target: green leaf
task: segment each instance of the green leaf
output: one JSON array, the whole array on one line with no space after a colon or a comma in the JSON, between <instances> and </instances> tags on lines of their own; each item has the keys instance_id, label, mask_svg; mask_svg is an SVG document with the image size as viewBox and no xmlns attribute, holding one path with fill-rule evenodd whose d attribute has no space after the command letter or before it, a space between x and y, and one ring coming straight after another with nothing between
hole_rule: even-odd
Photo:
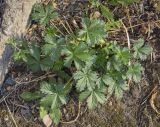
<instances>
[{"instance_id":1,"label":"green leaf","mask_svg":"<svg viewBox=\"0 0 160 127\"><path fill-rule=\"evenodd\" d=\"M97 100L95 95L93 91L88 98L87 100L87 104L89 108L90 109L94 109L97 105Z\"/></svg>"},{"instance_id":2,"label":"green leaf","mask_svg":"<svg viewBox=\"0 0 160 127\"><path fill-rule=\"evenodd\" d=\"M144 44L144 39L139 39L137 43L135 43L133 47L134 51L134 55L133 53L134 58L138 59L145 60L150 53L152 52L152 48L146 45L147 46L143 46Z\"/></svg>"},{"instance_id":3,"label":"green leaf","mask_svg":"<svg viewBox=\"0 0 160 127\"><path fill-rule=\"evenodd\" d=\"M82 67L85 63L87 61L90 59L91 55L88 50L86 45L85 44L81 44L79 45L71 45L67 46L67 48L63 50L63 55L66 55L65 62L65 66L70 67L72 63L73 61L77 69L83 68Z\"/></svg>"},{"instance_id":4,"label":"green leaf","mask_svg":"<svg viewBox=\"0 0 160 127\"><path fill-rule=\"evenodd\" d=\"M98 0L89 0L92 5L92 6L99 7L100 5L100 1Z\"/></svg>"},{"instance_id":5,"label":"green leaf","mask_svg":"<svg viewBox=\"0 0 160 127\"><path fill-rule=\"evenodd\" d=\"M81 40L86 41L89 46L94 46L96 44L100 44L104 39L106 35L105 30L105 25L103 21L101 20L99 20L95 19L91 20L87 18L83 18L82 21L82 27L83 27L81 31L80 29L79 36L83 39Z\"/></svg>"},{"instance_id":6,"label":"green leaf","mask_svg":"<svg viewBox=\"0 0 160 127\"><path fill-rule=\"evenodd\" d=\"M103 81L106 85L110 85L114 86L115 82L113 78L110 76L106 74L107 75L104 75L102 79Z\"/></svg>"},{"instance_id":7,"label":"green leaf","mask_svg":"<svg viewBox=\"0 0 160 127\"><path fill-rule=\"evenodd\" d=\"M62 115L60 110L61 109L57 108L55 109L50 112L50 116L56 125L58 125L60 121Z\"/></svg>"},{"instance_id":8,"label":"green leaf","mask_svg":"<svg viewBox=\"0 0 160 127\"><path fill-rule=\"evenodd\" d=\"M40 111L39 109L40 113L40 118L43 119L48 113L48 112L44 107L40 106Z\"/></svg>"},{"instance_id":9,"label":"green leaf","mask_svg":"<svg viewBox=\"0 0 160 127\"><path fill-rule=\"evenodd\" d=\"M44 82L42 82L41 85L41 92L45 94L46 96L41 99L41 105L50 107L52 109L59 108L61 105L66 104L66 95L69 94L64 91L66 90L65 87L59 84L55 84Z\"/></svg>"},{"instance_id":10,"label":"green leaf","mask_svg":"<svg viewBox=\"0 0 160 127\"><path fill-rule=\"evenodd\" d=\"M84 101L87 97L88 99L88 97L91 93L91 91L83 91L85 92L81 92L79 96L79 100L82 101Z\"/></svg>"},{"instance_id":11,"label":"green leaf","mask_svg":"<svg viewBox=\"0 0 160 127\"><path fill-rule=\"evenodd\" d=\"M103 79L104 83L108 85L108 90L109 96L113 94L114 93L117 98L120 99L122 98L124 90L127 90L128 88L127 84L125 84L122 78L115 76L115 78L112 77L108 74L107 74L103 76Z\"/></svg>"},{"instance_id":12,"label":"green leaf","mask_svg":"<svg viewBox=\"0 0 160 127\"><path fill-rule=\"evenodd\" d=\"M54 95L48 95L44 97L43 97L40 102L41 107L42 106L50 109L53 101Z\"/></svg>"},{"instance_id":13,"label":"green leaf","mask_svg":"<svg viewBox=\"0 0 160 127\"><path fill-rule=\"evenodd\" d=\"M13 57L15 61L22 60L23 60L25 63L27 59L27 55L29 54L29 51L27 50L21 50L14 52Z\"/></svg>"},{"instance_id":14,"label":"green leaf","mask_svg":"<svg viewBox=\"0 0 160 127\"><path fill-rule=\"evenodd\" d=\"M91 91L95 88L97 84L96 83L96 82L98 78L98 77L97 73L91 70L90 68L86 67L84 68L81 69L83 70L78 71L75 73L74 74L74 78L77 82L76 86L77 90L82 91L86 89L86 88Z\"/></svg>"},{"instance_id":15,"label":"green leaf","mask_svg":"<svg viewBox=\"0 0 160 127\"><path fill-rule=\"evenodd\" d=\"M122 4L123 6L127 6L134 3L134 2L138 2L140 0L109 0L109 3L113 5L117 5Z\"/></svg>"},{"instance_id":16,"label":"green leaf","mask_svg":"<svg viewBox=\"0 0 160 127\"><path fill-rule=\"evenodd\" d=\"M40 62L36 60L36 59L29 55L28 54L26 61L26 63L29 68L30 69L34 72L41 70L40 63Z\"/></svg>"},{"instance_id":17,"label":"green leaf","mask_svg":"<svg viewBox=\"0 0 160 127\"><path fill-rule=\"evenodd\" d=\"M129 79L133 79L135 82L139 82L141 79L141 74L142 68L141 64L137 63L136 63L132 65L131 65L128 70L127 75L127 76Z\"/></svg>"},{"instance_id":18,"label":"green leaf","mask_svg":"<svg viewBox=\"0 0 160 127\"><path fill-rule=\"evenodd\" d=\"M32 93L34 92L24 92L19 96L26 101L32 101L38 99L39 99L44 95L42 94L37 91L36 92Z\"/></svg>"},{"instance_id":19,"label":"green leaf","mask_svg":"<svg viewBox=\"0 0 160 127\"><path fill-rule=\"evenodd\" d=\"M72 87L72 83L71 82L67 84L64 86L64 92L63 90L64 94L67 94L71 91Z\"/></svg>"},{"instance_id":20,"label":"green leaf","mask_svg":"<svg viewBox=\"0 0 160 127\"><path fill-rule=\"evenodd\" d=\"M41 87L40 91L45 94L50 94L50 95L54 94L53 90L55 89L48 83L44 81L42 82L41 83Z\"/></svg>"},{"instance_id":21,"label":"green leaf","mask_svg":"<svg viewBox=\"0 0 160 127\"><path fill-rule=\"evenodd\" d=\"M36 21L40 22L40 23L45 25L48 24L51 19L54 19L58 17L58 14L54 11L53 7L54 6L50 4L46 6L45 6L42 4L36 4L33 9L32 15L32 19Z\"/></svg>"},{"instance_id":22,"label":"green leaf","mask_svg":"<svg viewBox=\"0 0 160 127\"><path fill-rule=\"evenodd\" d=\"M127 65L129 62L130 58L130 54L129 49L125 48L122 49L118 48L116 52L115 59L116 57L116 61L121 61L125 64L123 65Z\"/></svg>"},{"instance_id":23,"label":"green leaf","mask_svg":"<svg viewBox=\"0 0 160 127\"><path fill-rule=\"evenodd\" d=\"M108 9L109 8L103 5L100 6L102 14L102 15L109 20L113 20L112 21L114 20L113 13Z\"/></svg>"},{"instance_id":24,"label":"green leaf","mask_svg":"<svg viewBox=\"0 0 160 127\"><path fill-rule=\"evenodd\" d=\"M43 44L42 51L45 55L49 55L52 61L54 62L58 60L59 60L60 56L61 56L61 52L63 48L64 43L64 39L62 37L61 39L49 40L51 41L47 40L49 41L44 45Z\"/></svg>"},{"instance_id":25,"label":"green leaf","mask_svg":"<svg viewBox=\"0 0 160 127\"><path fill-rule=\"evenodd\" d=\"M85 101L83 100L87 99L87 104L89 108L89 109L93 109L97 106L98 102L102 104L105 103L106 99L105 94L104 95L105 89L103 88L97 88L91 91L83 91L80 95L79 97L80 101Z\"/></svg>"},{"instance_id":26,"label":"green leaf","mask_svg":"<svg viewBox=\"0 0 160 127\"><path fill-rule=\"evenodd\" d=\"M120 28L122 24L121 23L120 21L115 21L114 20L107 22L105 25L105 27L106 31L115 30Z\"/></svg>"},{"instance_id":27,"label":"green leaf","mask_svg":"<svg viewBox=\"0 0 160 127\"><path fill-rule=\"evenodd\" d=\"M30 47L30 52L31 56L33 56L38 62L40 59L40 52L39 48L36 44L32 44L31 49Z\"/></svg>"},{"instance_id":28,"label":"green leaf","mask_svg":"<svg viewBox=\"0 0 160 127\"><path fill-rule=\"evenodd\" d=\"M46 71L53 67L53 61L49 58L51 57L46 57L42 59L41 58L40 65L42 71Z\"/></svg>"}]
</instances>

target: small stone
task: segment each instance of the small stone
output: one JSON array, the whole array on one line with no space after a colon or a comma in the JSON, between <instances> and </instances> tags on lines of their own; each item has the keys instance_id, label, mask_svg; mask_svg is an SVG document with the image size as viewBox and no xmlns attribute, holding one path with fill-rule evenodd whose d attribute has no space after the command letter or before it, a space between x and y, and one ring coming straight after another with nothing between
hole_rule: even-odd
<instances>
[{"instance_id":1,"label":"small stone","mask_svg":"<svg viewBox=\"0 0 160 127\"><path fill-rule=\"evenodd\" d=\"M7 114L5 117L4 115L4 120L7 121L9 120L9 118Z\"/></svg>"},{"instance_id":2,"label":"small stone","mask_svg":"<svg viewBox=\"0 0 160 127\"><path fill-rule=\"evenodd\" d=\"M7 91L11 91L12 89L11 85L10 87L9 85L6 89Z\"/></svg>"}]
</instances>

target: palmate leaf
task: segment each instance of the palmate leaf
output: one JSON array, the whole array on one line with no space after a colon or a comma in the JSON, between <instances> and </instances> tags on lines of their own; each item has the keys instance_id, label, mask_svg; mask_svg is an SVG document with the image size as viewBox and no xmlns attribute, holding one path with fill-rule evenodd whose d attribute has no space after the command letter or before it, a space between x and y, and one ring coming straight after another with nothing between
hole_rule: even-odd
<instances>
[{"instance_id":1,"label":"palmate leaf","mask_svg":"<svg viewBox=\"0 0 160 127\"><path fill-rule=\"evenodd\" d=\"M141 74L142 68L141 64L137 63L136 63L132 65L131 65L128 70L127 75L127 76L129 79L133 79L135 82L139 82L141 79Z\"/></svg>"},{"instance_id":2,"label":"palmate leaf","mask_svg":"<svg viewBox=\"0 0 160 127\"><path fill-rule=\"evenodd\" d=\"M116 98L121 99L123 95L123 92L128 89L127 83L126 85L125 82L122 80L117 80L113 79L110 75L107 74L103 76L103 80L106 85L108 85L108 91L109 95L107 96L112 96L110 95L115 94Z\"/></svg>"},{"instance_id":3,"label":"palmate leaf","mask_svg":"<svg viewBox=\"0 0 160 127\"><path fill-rule=\"evenodd\" d=\"M95 19L91 20L87 18L83 18L82 21L82 27L84 27L80 30L79 35L82 39L84 41L86 41L89 46L95 46L93 45L98 44L102 41L103 41L106 35L105 30L105 23L103 21Z\"/></svg>"},{"instance_id":4,"label":"palmate leaf","mask_svg":"<svg viewBox=\"0 0 160 127\"><path fill-rule=\"evenodd\" d=\"M63 38L59 39L57 39L54 37L48 37L47 41L45 45L43 45L42 50L42 51L45 55L49 55L51 59L53 62L58 61L61 55L62 50L64 46L64 39Z\"/></svg>"},{"instance_id":5,"label":"palmate leaf","mask_svg":"<svg viewBox=\"0 0 160 127\"><path fill-rule=\"evenodd\" d=\"M57 18L58 14L54 11L53 6L50 4L46 6L45 6L42 4L36 4L33 9L32 15L31 15L33 20L40 22L40 23L45 25L48 24L51 19L53 19Z\"/></svg>"},{"instance_id":6,"label":"palmate leaf","mask_svg":"<svg viewBox=\"0 0 160 127\"><path fill-rule=\"evenodd\" d=\"M81 94L80 92L79 99L81 101L87 100L87 104L89 108L90 109L94 109L97 105L98 103L102 104L105 103L106 99L105 94L104 95L105 89L103 88L97 88L91 91L83 91Z\"/></svg>"},{"instance_id":7,"label":"palmate leaf","mask_svg":"<svg viewBox=\"0 0 160 127\"><path fill-rule=\"evenodd\" d=\"M144 46L143 47L144 43L144 39L138 39L138 42L134 44L133 48L134 50L134 56L133 54L134 58L138 59L145 60L150 53L152 52L152 48L146 45Z\"/></svg>"},{"instance_id":8,"label":"palmate leaf","mask_svg":"<svg viewBox=\"0 0 160 127\"><path fill-rule=\"evenodd\" d=\"M58 84L57 85L48 83L46 82L42 82L41 85L41 92L46 95L46 96L41 99L41 105L46 107L50 107L51 109L55 109L60 107L61 105L66 104L66 97L69 91L70 90L66 89L67 88L63 86ZM68 92L65 92L66 91Z\"/></svg>"},{"instance_id":9,"label":"palmate leaf","mask_svg":"<svg viewBox=\"0 0 160 127\"><path fill-rule=\"evenodd\" d=\"M65 66L70 67L73 61L77 69L83 68L82 67L85 63L87 61L90 59L91 55L89 52L89 50L88 50L86 45L82 43L83 44L75 45L69 45L64 49L62 54L66 56L65 59Z\"/></svg>"},{"instance_id":10,"label":"palmate leaf","mask_svg":"<svg viewBox=\"0 0 160 127\"><path fill-rule=\"evenodd\" d=\"M127 65L130 59L130 54L129 49L125 48L121 49L122 48L117 48L115 57L116 59L116 61L120 61L125 65Z\"/></svg>"},{"instance_id":11,"label":"palmate leaf","mask_svg":"<svg viewBox=\"0 0 160 127\"><path fill-rule=\"evenodd\" d=\"M98 77L97 73L91 70L90 68L86 67L84 68L81 69L83 70L80 70L75 73L74 74L74 79L75 79L77 83L76 86L77 90L82 91L86 89L86 88L90 91L91 91L95 88L97 84L96 84Z\"/></svg>"},{"instance_id":12,"label":"palmate leaf","mask_svg":"<svg viewBox=\"0 0 160 127\"><path fill-rule=\"evenodd\" d=\"M42 58L38 61L33 57L31 56L27 56L26 63L28 65L29 69L30 69L34 72L42 70L42 71L46 71L50 69L51 67L52 69L53 64L52 59L51 61L50 57Z\"/></svg>"},{"instance_id":13,"label":"palmate leaf","mask_svg":"<svg viewBox=\"0 0 160 127\"><path fill-rule=\"evenodd\" d=\"M53 64L53 62L50 58L49 56L46 56L42 58L40 56L40 49L36 44L32 44L32 47L31 45L29 52L30 50L29 55L28 53L25 59L25 61L29 68L30 69L34 72L42 70L43 71L50 70L48 69L52 68Z\"/></svg>"}]
</instances>

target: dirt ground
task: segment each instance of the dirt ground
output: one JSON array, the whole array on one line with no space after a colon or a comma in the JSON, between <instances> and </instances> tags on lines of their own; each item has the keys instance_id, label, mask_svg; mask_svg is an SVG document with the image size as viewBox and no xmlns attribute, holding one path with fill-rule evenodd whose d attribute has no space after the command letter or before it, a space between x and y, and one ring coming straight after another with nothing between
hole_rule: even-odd
<instances>
[{"instance_id":1,"label":"dirt ground","mask_svg":"<svg viewBox=\"0 0 160 127\"><path fill-rule=\"evenodd\" d=\"M146 61L142 61L142 65L144 66L143 77L140 83L136 84L132 83L130 90L125 93L123 99L120 101L116 101L114 97L111 97L105 105L99 106L96 110L92 111L87 110L84 104L80 113L80 116L76 122L67 124L60 123L59 127L160 127L160 61L160 2L157 0L142 0L140 3L131 5L127 8L122 7L118 7L114 9L114 13L116 18L123 19L124 22L129 31L130 39L136 39L142 37L146 39L148 44L152 46L154 50L152 54ZM5 79L5 81L1 90L0 101L0 127L14 127L16 122L18 127L42 127L44 126L39 117L38 112L38 106L36 102L24 102L19 96L23 91L30 90L34 90L37 85L37 82L26 84L22 82L29 81L41 75L32 75L32 73L24 72L23 65L19 65L11 64L9 71ZM78 21L82 15L84 11L88 11L88 10L92 13L93 9L89 10L87 7L86 1L76 0L56 0L58 4L56 5L58 10L60 14L64 15L68 22L72 24L72 20L74 19ZM64 109L68 111L63 117L63 121L69 121L75 119L77 115L78 104L73 99ZM109 38L117 40L127 41L126 40L125 30L117 30L109 33ZM14 80L21 82L20 84L16 84Z\"/></svg>"}]
</instances>

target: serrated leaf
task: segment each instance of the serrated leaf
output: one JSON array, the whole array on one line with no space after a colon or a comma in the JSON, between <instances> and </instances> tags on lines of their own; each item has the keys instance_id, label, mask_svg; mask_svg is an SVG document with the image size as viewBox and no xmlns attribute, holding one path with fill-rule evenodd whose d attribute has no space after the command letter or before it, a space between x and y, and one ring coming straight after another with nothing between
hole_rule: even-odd
<instances>
[{"instance_id":1,"label":"serrated leaf","mask_svg":"<svg viewBox=\"0 0 160 127\"><path fill-rule=\"evenodd\" d=\"M48 112L45 108L41 106L39 111L40 113L40 118L43 119L48 113Z\"/></svg>"},{"instance_id":2,"label":"serrated leaf","mask_svg":"<svg viewBox=\"0 0 160 127\"><path fill-rule=\"evenodd\" d=\"M135 2L138 2L140 0L109 0L109 3L113 5L123 4L121 5L126 6L127 6Z\"/></svg>"},{"instance_id":3,"label":"serrated leaf","mask_svg":"<svg viewBox=\"0 0 160 127\"><path fill-rule=\"evenodd\" d=\"M94 6L99 7L100 5L100 1L98 0L89 0L93 7Z\"/></svg>"},{"instance_id":4,"label":"serrated leaf","mask_svg":"<svg viewBox=\"0 0 160 127\"><path fill-rule=\"evenodd\" d=\"M29 69L30 69L34 72L41 70L40 63L40 61L38 61L33 57L29 55L28 57L27 55L26 64L28 65Z\"/></svg>"},{"instance_id":5,"label":"serrated leaf","mask_svg":"<svg viewBox=\"0 0 160 127\"><path fill-rule=\"evenodd\" d=\"M98 77L97 73L91 70L90 68L86 67L84 68L81 69L83 70L78 71L75 73L74 74L74 78L77 82L76 86L77 90L82 91L86 88L91 91L95 88L97 84L96 83L96 82L98 78Z\"/></svg>"},{"instance_id":6,"label":"serrated leaf","mask_svg":"<svg viewBox=\"0 0 160 127\"><path fill-rule=\"evenodd\" d=\"M127 65L130 59L130 53L128 49L126 48L122 48L124 49L118 49L116 52L116 53L115 57L117 61L121 61L125 64L123 65Z\"/></svg>"},{"instance_id":7,"label":"serrated leaf","mask_svg":"<svg viewBox=\"0 0 160 127\"><path fill-rule=\"evenodd\" d=\"M63 55L66 55L65 62L65 66L70 67L72 63L73 61L77 69L83 68L82 67L85 63L87 61L90 59L91 55L88 50L86 45L85 44L81 44L77 46L75 45L71 45L67 46L67 48L63 50Z\"/></svg>"},{"instance_id":8,"label":"serrated leaf","mask_svg":"<svg viewBox=\"0 0 160 127\"><path fill-rule=\"evenodd\" d=\"M42 4L36 4L33 9L32 15L32 19L36 21L39 21L40 23L45 25L48 24L51 19L53 19L57 18L58 14L54 11L53 6L50 4L46 6L45 6Z\"/></svg>"},{"instance_id":9,"label":"serrated leaf","mask_svg":"<svg viewBox=\"0 0 160 127\"><path fill-rule=\"evenodd\" d=\"M152 52L152 48L148 46L147 45L143 46L144 44L144 40L143 39L139 39L137 43L135 43L133 47L134 51L134 55L133 53L134 58L138 59L145 60L150 53Z\"/></svg>"},{"instance_id":10,"label":"serrated leaf","mask_svg":"<svg viewBox=\"0 0 160 127\"><path fill-rule=\"evenodd\" d=\"M46 71L53 67L53 61L49 58L51 57L46 57L42 59L41 58L40 64L41 70Z\"/></svg>"},{"instance_id":11,"label":"serrated leaf","mask_svg":"<svg viewBox=\"0 0 160 127\"><path fill-rule=\"evenodd\" d=\"M79 100L82 101L83 101L88 98L88 97L91 93L91 91L83 91L85 92L81 92L79 96Z\"/></svg>"},{"instance_id":12,"label":"serrated leaf","mask_svg":"<svg viewBox=\"0 0 160 127\"><path fill-rule=\"evenodd\" d=\"M103 79L104 83L108 85L108 90L109 96L113 94L115 94L115 96L119 99L121 99L124 91L125 90L129 89L128 88L128 87L124 82L121 75L121 77L119 77L117 73L114 77L115 78L112 77L108 74L107 74L103 76Z\"/></svg>"},{"instance_id":13,"label":"serrated leaf","mask_svg":"<svg viewBox=\"0 0 160 127\"><path fill-rule=\"evenodd\" d=\"M114 85L115 83L114 79L110 76L107 74L105 75L104 75L102 79L105 84L111 86L109 85Z\"/></svg>"},{"instance_id":14,"label":"serrated leaf","mask_svg":"<svg viewBox=\"0 0 160 127\"><path fill-rule=\"evenodd\" d=\"M104 88L97 88L91 91L85 91L80 94L79 99L82 101L86 99L87 99L87 104L89 108L90 109L94 109L97 105L99 103L103 104L104 102L105 104L106 98L104 92L105 92Z\"/></svg>"},{"instance_id":15,"label":"serrated leaf","mask_svg":"<svg viewBox=\"0 0 160 127\"><path fill-rule=\"evenodd\" d=\"M113 20L113 13L108 9L109 8L103 5L100 6L102 14L102 15L109 20Z\"/></svg>"},{"instance_id":16,"label":"serrated leaf","mask_svg":"<svg viewBox=\"0 0 160 127\"><path fill-rule=\"evenodd\" d=\"M53 43L49 42L44 45L43 44L42 51L45 55L49 55L52 61L54 62L58 60L59 60L60 56L61 56L61 52L63 48L64 43L64 39L62 37L61 39L57 39L53 41L51 42Z\"/></svg>"},{"instance_id":17,"label":"serrated leaf","mask_svg":"<svg viewBox=\"0 0 160 127\"><path fill-rule=\"evenodd\" d=\"M37 92L32 93L34 92L24 92L19 96L26 101L32 101L38 99L40 99L43 95L37 91Z\"/></svg>"},{"instance_id":18,"label":"serrated leaf","mask_svg":"<svg viewBox=\"0 0 160 127\"><path fill-rule=\"evenodd\" d=\"M87 18L83 18L82 21L82 27L84 27L80 30L79 35L82 39L84 41L86 41L89 46L94 46L95 44L99 44L105 37L106 36L105 29L105 25L103 21L101 20L96 20L98 19L91 20Z\"/></svg>"},{"instance_id":19,"label":"serrated leaf","mask_svg":"<svg viewBox=\"0 0 160 127\"><path fill-rule=\"evenodd\" d=\"M90 109L94 109L97 105L97 100L95 94L92 92L90 96L89 96L87 100L87 104L89 108Z\"/></svg>"},{"instance_id":20,"label":"serrated leaf","mask_svg":"<svg viewBox=\"0 0 160 127\"><path fill-rule=\"evenodd\" d=\"M58 125L60 121L62 115L60 110L61 109L57 108L55 109L50 112L50 116L56 125Z\"/></svg>"},{"instance_id":21,"label":"serrated leaf","mask_svg":"<svg viewBox=\"0 0 160 127\"><path fill-rule=\"evenodd\" d=\"M65 87L61 87L63 86L58 84L57 85L53 84L50 84L46 82L42 82L41 85L41 92L45 94L46 96L41 99L41 105L48 106L52 109L59 108L61 105L66 104L66 95L69 93L65 93Z\"/></svg>"},{"instance_id":22,"label":"serrated leaf","mask_svg":"<svg viewBox=\"0 0 160 127\"><path fill-rule=\"evenodd\" d=\"M141 79L141 74L142 68L141 64L137 63L136 63L132 65L131 65L128 70L127 75L127 76L129 79L133 79L135 82L139 82Z\"/></svg>"},{"instance_id":23,"label":"serrated leaf","mask_svg":"<svg viewBox=\"0 0 160 127\"><path fill-rule=\"evenodd\" d=\"M46 94L50 94L50 95L54 94L53 89L53 87L48 83L44 81L42 82L41 83L41 89L40 89L42 93Z\"/></svg>"},{"instance_id":24,"label":"serrated leaf","mask_svg":"<svg viewBox=\"0 0 160 127\"><path fill-rule=\"evenodd\" d=\"M31 49L30 47L30 52L31 56L33 56L38 62L40 59L40 52L39 48L36 44L32 44Z\"/></svg>"}]
</instances>

